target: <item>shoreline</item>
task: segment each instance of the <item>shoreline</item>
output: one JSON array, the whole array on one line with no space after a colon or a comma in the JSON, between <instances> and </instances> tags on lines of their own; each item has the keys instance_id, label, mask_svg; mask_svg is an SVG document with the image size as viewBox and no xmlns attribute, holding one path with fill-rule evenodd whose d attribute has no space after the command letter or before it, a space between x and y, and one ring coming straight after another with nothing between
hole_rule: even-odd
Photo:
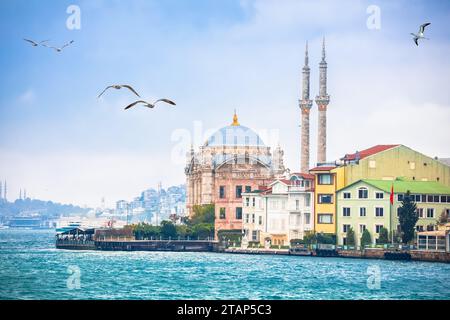
<instances>
[{"instance_id":1,"label":"shoreline","mask_svg":"<svg viewBox=\"0 0 450 320\"><path fill-rule=\"evenodd\" d=\"M407 250L398 251L379 249L351 250L307 250L300 252L293 251L289 249L248 249L234 247L230 248L221 247L218 241L198 240L136 240L114 241L56 241L55 245L57 249L69 250L110 251L144 251L187 252L211 252L231 254L264 255L279 255L319 257L329 257L346 258L411 261L450 263L450 253L446 252Z\"/></svg>"}]
</instances>

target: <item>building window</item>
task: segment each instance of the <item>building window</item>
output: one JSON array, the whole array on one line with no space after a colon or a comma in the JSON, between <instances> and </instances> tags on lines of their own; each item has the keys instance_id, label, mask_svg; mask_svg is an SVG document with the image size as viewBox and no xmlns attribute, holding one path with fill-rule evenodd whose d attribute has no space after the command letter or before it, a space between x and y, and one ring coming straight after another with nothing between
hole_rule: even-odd
<instances>
[{"instance_id":1,"label":"building window","mask_svg":"<svg viewBox=\"0 0 450 320\"><path fill-rule=\"evenodd\" d=\"M246 206L249 207L250 205L250 198L248 197L245 198L246 202Z\"/></svg>"},{"instance_id":2,"label":"building window","mask_svg":"<svg viewBox=\"0 0 450 320\"><path fill-rule=\"evenodd\" d=\"M378 217L383 217L384 215L384 208L380 207L376 207L378 208L375 208L375 216Z\"/></svg>"},{"instance_id":3,"label":"building window","mask_svg":"<svg viewBox=\"0 0 450 320\"><path fill-rule=\"evenodd\" d=\"M366 225L364 224L360 224L359 227L359 232L362 234L366 229Z\"/></svg>"},{"instance_id":4,"label":"building window","mask_svg":"<svg viewBox=\"0 0 450 320\"><path fill-rule=\"evenodd\" d=\"M421 195L415 195L414 198L415 198L415 202L421 202L421 197L422 199Z\"/></svg>"},{"instance_id":5,"label":"building window","mask_svg":"<svg viewBox=\"0 0 450 320\"><path fill-rule=\"evenodd\" d=\"M220 199L224 199L225 197L225 186L220 186L219 191L219 197Z\"/></svg>"},{"instance_id":6,"label":"building window","mask_svg":"<svg viewBox=\"0 0 450 320\"><path fill-rule=\"evenodd\" d=\"M252 223L255 223L255 214L252 214Z\"/></svg>"},{"instance_id":7,"label":"building window","mask_svg":"<svg viewBox=\"0 0 450 320\"><path fill-rule=\"evenodd\" d=\"M422 208L417 208L417 214L419 218L424 218L424 209Z\"/></svg>"},{"instance_id":8,"label":"building window","mask_svg":"<svg viewBox=\"0 0 450 320\"><path fill-rule=\"evenodd\" d=\"M248 225L249 221L249 214L246 214L245 217L245 221Z\"/></svg>"},{"instance_id":9,"label":"building window","mask_svg":"<svg viewBox=\"0 0 450 320\"><path fill-rule=\"evenodd\" d=\"M318 177L318 184L321 185L331 185L332 183L332 175L330 174L319 174Z\"/></svg>"},{"instance_id":10,"label":"building window","mask_svg":"<svg viewBox=\"0 0 450 320\"><path fill-rule=\"evenodd\" d=\"M378 199L383 199L384 197L384 193L382 192L376 192L375 194L375 198Z\"/></svg>"},{"instance_id":11,"label":"building window","mask_svg":"<svg viewBox=\"0 0 450 320\"><path fill-rule=\"evenodd\" d=\"M427 208L427 218L434 218L434 208Z\"/></svg>"},{"instance_id":12,"label":"building window","mask_svg":"<svg viewBox=\"0 0 450 320\"><path fill-rule=\"evenodd\" d=\"M321 224L332 224L333 222L333 215L331 214L318 214L318 223Z\"/></svg>"},{"instance_id":13,"label":"building window","mask_svg":"<svg viewBox=\"0 0 450 320\"><path fill-rule=\"evenodd\" d=\"M350 224L343 224L342 227L342 231L345 233L347 233L351 226Z\"/></svg>"},{"instance_id":14,"label":"building window","mask_svg":"<svg viewBox=\"0 0 450 320\"><path fill-rule=\"evenodd\" d=\"M301 202L297 199L296 201L295 199L295 210L298 211L299 211L300 203Z\"/></svg>"},{"instance_id":15,"label":"building window","mask_svg":"<svg viewBox=\"0 0 450 320\"><path fill-rule=\"evenodd\" d=\"M427 198L426 195L421 195L421 202L427 202Z\"/></svg>"},{"instance_id":16,"label":"building window","mask_svg":"<svg viewBox=\"0 0 450 320\"><path fill-rule=\"evenodd\" d=\"M427 202L432 203L434 202L433 197L432 195L427 195Z\"/></svg>"},{"instance_id":17,"label":"building window","mask_svg":"<svg viewBox=\"0 0 450 320\"><path fill-rule=\"evenodd\" d=\"M241 220L242 220L242 207L236 207L236 219Z\"/></svg>"},{"instance_id":18,"label":"building window","mask_svg":"<svg viewBox=\"0 0 450 320\"><path fill-rule=\"evenodd\" d=\"M251 186L245 186L245 191L246 193L250 193L252 190Z\"/></svg>"},{"instance_id":19,"label":"building window","mask_svg":"<svg viewBox=\"0 0 450 320\"><path fill-rule=\"evenodd\" d=\"M366 215L366 208L364 207L360 207L359 213L360 217L365 217Z\"/></svg>"},{"instance_id":20,"label":"building window","mask_svg":"<svg viewBox=\"0 0 450 320\"><path fill-rule=\"evenodd\" d=\"M252 206L255 207L256 205L256 200L254 196L252 199Z\"/></svg>"},{"instance_id":21,"label":"building window","mask_svg":"<svg viewBox=\"0 0 450 320\"><path fill-rule=\"evenodd\" d=\"M333 195L331 194L319 194L318 197L318 202L321 204L331 204L333 201Z\"/></svg>"},{"instance_id":22,"label":"building window","mask_svg":"<svg viewBox=\"0 0 450 320\"><path fill-rule=\"evenodd\" d=\"M307 195L306 193L304 198L305 202L305 206L307 207L310 207L311 205L311 196L308 192ZM450 195L449 197L449 203L450 201Z\"/></svg>"},{"instance_id":23,"label":"building window","mask_svg":"<svg viewBox=\"0 0 450 320\"><path fill-rule=\"evenodd\" d=\"M262 225L263 223L262 216L259 216L258 221L259 219L259 225Z\"/></svg>"},{"instance_id":24,"label":"building window","mask_svg":"<svg viewBox=\"0 0 450 320\"><path fill-rule=\"evenodd\" d=\"M417 225L416 227L416 231L419 232L423 232L424 230L423 226L421 225Z\"/></svg>"},{"instance_id":25,"label":"building window","mask_svg":"<svg viewBox=\"0 0 450 320\"><path fill-rule=\"evenodd\" d=\"M367 199L368 197L368 189L366 188L362 188L358 189L358 198L361 199Z\"/></svg>"},{"instance_id":26,"label":"building window","mask_svg":"<svg viewBox=\"0 0 450 320\"><path fill-rule=\"evenodd\" d=\"M219 217L221 219L225 219L226 217L226 209L224 208L220 208L220 212Z\"/></svg>"},{"instance_id":27,"label":"building window","mask_svg":"<svg viewBox=\"0 0 450 320\"><path fill-rule=\"evenodd\" d=\"M258 239L258 232L257 230L253 230L252 233L252 239L253 241L257 241Z\"/></svg>"},{"instance_id":28,"label":"building window","mask_svg":"<svg viewBox=\"0 0 450 320\"><path fill-rule=\"evenodd\" d=\"M383 227L383 225L375 225L375 231L378 235Z\"/></svg>"},{"instance_id":29,"label":"building window","mask_svg":"<svg viewBox=\"0 0 450 320\"><path fill-rule=\"evenodd\" d=\"M238 185L237 187L236 185L236 198L242 198L242 186Z\"/></svg>"},{"instance_id":30,"label":"building window","mask_svg":"<svg viewBox=\"0 0 450 320\"><path fill-rule=\"evenodd\" d=\"M310 213L304 213L304 224L309 225L310 223Z\"/></svg>"},{"instance_id":31,"label":"building window","mask_svg":"<svg viewBox=\"0 0 450 320\"><path fill-rule=\"evenodd\" d=\"M442 203L446 203L447 201L447 197L445 196L441 196L441 198L440 202Z\"/></svg>"},{"instance_id":32,"label":"building window","mask_svg":"<svg viewBox=\"0 0 450 320\"><path fill-rule=\"evenodd\" d=\"M343 198L346 199L351 199L351 193L349 192L344 192L343 194Z\"/></svg>"},{"instance_id":33,"label":"building window","mask_svg":"<svg viewBox=\"0 0 450 320\"><path fill-rule=\"evenodd\" d=\"M350 208L348 207L344 207L343 210L343 216L346 217L350 217Z\"/></svg>"}]
</instances>

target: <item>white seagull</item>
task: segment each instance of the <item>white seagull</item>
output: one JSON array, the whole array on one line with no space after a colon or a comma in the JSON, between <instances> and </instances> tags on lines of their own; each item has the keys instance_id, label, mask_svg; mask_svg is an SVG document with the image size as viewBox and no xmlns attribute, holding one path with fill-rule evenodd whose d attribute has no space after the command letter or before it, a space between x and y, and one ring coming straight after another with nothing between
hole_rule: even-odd
<instances>
[{"instance_id":1,"label":"white seagull","mask_svg":"<svg viewBox=\"0 0 450 320\"><path fill-rule=\"evenodd\" d=\"M108 89L113 88L118 90L122 88L126 88L133 92L136 96L140 97L140 95L129 85L111 85L107 87L103 90L103 92L97 97L100 98Z\"/></svg>"},{"instance_id":2,"label":"white seagull","mask_svg":"<svg viewBox=\"0 0 450 320\"><path fill-rule=\"evenodd\" d=\"M27 39L24 38L23 40L28 42L34 47L38 47L36 46L42 45L46 42L50 41L49 40L45 40L43 41L37 42L33 40Z\"/></svg>"},{"instance_id":3,"label":"white seagull","mask_svg":"<svg viewBox=\"0 0 450 320\"><path fill-rule=\"evenodd\" d=\"M154 108L156 104L160 102L164 102L171 105L175 106L176 105L175 102L172 101L168 99L159 99L154 102L155 103L150 103L146 101L140 100L134 102L126 107L125 106L125 110L126 110L138 104L142 103L144 107L153 108Z\"/></svg>"},{"instance_id":4,"label":"white seagull","mask_svg":"<svg viewBox=\"0 0 450 320\"><path fill-rule=\"evenodd\" d=\"M429 40L429 39L424 37L424 32L426 27L432 23L425 23L420 26L419 31L417 34L411 33L411 34L413 37L414 43L415 41L416 46L418 46L418 40L421 39L425 39Z\"/></svg>"},{"instance_id":5,"label":"white seagull","mask_svg":"<svg viewBox=\"0 0 450 320\"><path fill-rule=\"evenodd\" d=\"M63 47L57 47L49 46L45 44L42 45L46 47L49 48L54 49L55 51L59 53L63 51L62 50L73 43L74 43L74 40L72 40L70 41L62 46Z\"/></svg>"}]
</instances>

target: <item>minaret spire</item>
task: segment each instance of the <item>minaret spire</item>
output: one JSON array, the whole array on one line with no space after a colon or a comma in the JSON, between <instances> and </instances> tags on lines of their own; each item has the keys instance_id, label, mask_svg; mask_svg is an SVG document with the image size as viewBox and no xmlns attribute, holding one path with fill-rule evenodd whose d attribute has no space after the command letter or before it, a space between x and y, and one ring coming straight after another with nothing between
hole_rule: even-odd
<instances>
[{"instance_id":1,"label":"minaret spire","mask_svg":"<svg viewBox=\"0 0 450 320\"><path fill-rule=\"evenodd\" d=\"M305 64L302 70L303 79L302 80L302 97L299 104L301 111L301 172L307 173L309 169L310 153L310 137L309 120L310 110L312 106L312 102L310 99L310 69L308 65L309 61L308 52L308 42L306 42L305 55Z\"/></svg>"},{"instance_id":2,"label":"minaret spire","mask_svg":"<svg viewBox=\"0 0 450 320\"><path fill-rule=\"evenodd\" d=\"M318 106L319 113L318 118L318 141L317 162L322 163L326 162L326 134L327 120L326 115L327 107L330 101L330 97L327 92L327 66L326 57L325 40L324 36L322 47L322 60L319 64L320 75L319 78L319 94L316 98L316 103Z\"/></svg>"}]
</instances>

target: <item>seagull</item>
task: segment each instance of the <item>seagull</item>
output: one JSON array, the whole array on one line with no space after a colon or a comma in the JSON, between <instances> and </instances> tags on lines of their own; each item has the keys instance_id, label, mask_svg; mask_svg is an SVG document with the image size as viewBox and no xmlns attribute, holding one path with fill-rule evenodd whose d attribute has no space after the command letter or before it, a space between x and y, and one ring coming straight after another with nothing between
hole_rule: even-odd
<instances>
[{"instance_id":1,"label":"seagull","mask_svg":"<svg viewBox=\"0 0 450 320\"><path fill-rule=\"evenodd\" d=\"M159 99L154 102L155 103L150 103L146 101L140 100L134 102L126 107L125 106L125 110L126 110L138 104L142 103L144 107L153 108L154 108L157 103L160 102L164 102L171 105L175 106L176 105L175 102L172 101L168 99Z\"/></svg>"},{"instance_id":2,"label":"seagull","mask_svg":"<svg viewBox=\"0 0 450 320\"><path fill-rule=\"evenodd\" d=\"M48 46L44 44L42 45L48 48L54 49L55 51L59 53L60 51L61 53L63 49L68 46L72 44L73 42L74 44L74 40L72 40L67 43L63 45L64 46L57 48L59 47Z\"/></svg>"},{"instance_id":3,"label":"seagull","mask_svg":"<svg viewBox=\"0 0 450 320\"><path fill-rule=\"evenodd\" d=\"M46 42L50 41L49 40L45 40L40 42L36 42L32 40L28 39L23 38L25 39L22 40L29 42L33 47L38 47L36 46L42 45Z\"/></svg>"},{"instance_id":4,"label":"seagull","mask_svg":"<svg viewBox=\"0 0 450 320\"><path fill-rule=\"evenodd\" d=\"M107 87L103 90L103 92L97 97L100 98L104 93L104 92L111 88L117 89L118 90L122 88L126 88L133 92L134 94L140 98L140 95L129 85L111 85Z\"/></svg>"},{"instance_id":5,"label":"seagull","mask_svg":"<svg viewBox=\"0 0 450 320\"><path fill-rule=\"evenodd\" d=\"M416 46L418 46L418 40L421 39L425 39L429 40L429 39L424 37L424 35L425 27L426 27L432 23L425 23L420 26L419 31L417 34L411 33L411 34L413 37L414 43L415 41Z\"/></svg>"}]
</instances>

